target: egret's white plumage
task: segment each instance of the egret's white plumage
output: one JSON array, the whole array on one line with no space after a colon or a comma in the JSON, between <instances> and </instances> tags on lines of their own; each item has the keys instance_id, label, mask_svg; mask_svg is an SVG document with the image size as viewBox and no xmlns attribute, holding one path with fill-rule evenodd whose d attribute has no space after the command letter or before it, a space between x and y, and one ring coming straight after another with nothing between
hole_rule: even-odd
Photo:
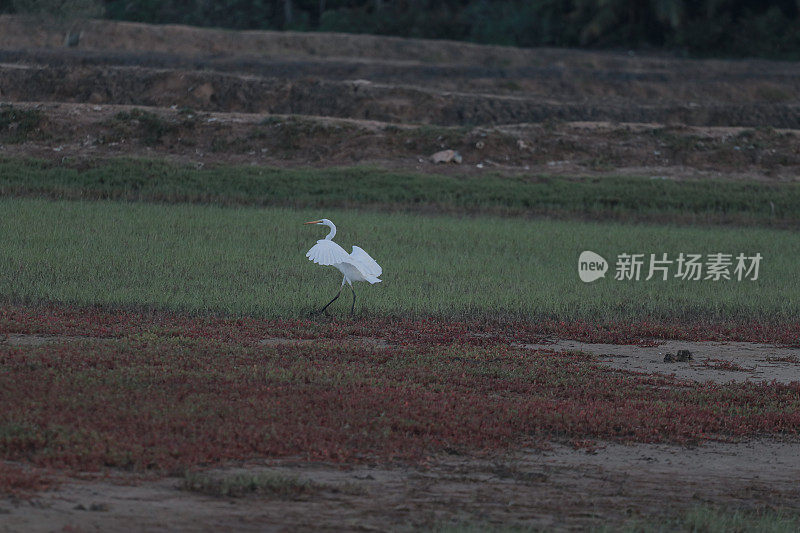
<instances>
[{"instance_id":1,"label":"egret's white plumage","mask_svg":"<svg viewBox=\"0 0 800 533\"><path fill-rule=\"evenodd\" d=\"M382 268L368 253L361 248L354 245L351 253L347 253L344 249L332 240L336 233L336 226L329 219L323 219L316 221L312 221L304 224L318 224L328 226L331 230L325 238L321 239L307 252L306 257L313 262L325 266L335 266L343 275L342 285L339 292L322 310L323 311L334 301L339 297L342 287L347 283L353 291L353 305L351 309L351 314L354 310L355 298L355 293L352 286L353 282L364 281L374 284L382 281L378 278L382 273Z\"/></svg>"},{"instance_id":2,"label":"egret's white plumage","mask_svg":"<svg viewBox=\"0 0 800 533\"><path fill-rule=\"evenodd\" d=\"M321 239L307 252L306 256L313 262L325 266L334 266L341 263L350 262L350 255L339 245L331 240Z\"/></svg>"},{"instance_id":3,"label":"egret's white plumage","mask_svg":"<svg viewBox=\"0 0 800 533\"><path fill-rule=\"evenodd\" d=\"M378 263L365 251L360 247L353 245L351 254L350 255L355 262L360 265L359 270L363 272L368 276L372 276L376 278L382 274L382 269ZM372 281L369 283L376 283Z\"/></svg>"}]
</instances>

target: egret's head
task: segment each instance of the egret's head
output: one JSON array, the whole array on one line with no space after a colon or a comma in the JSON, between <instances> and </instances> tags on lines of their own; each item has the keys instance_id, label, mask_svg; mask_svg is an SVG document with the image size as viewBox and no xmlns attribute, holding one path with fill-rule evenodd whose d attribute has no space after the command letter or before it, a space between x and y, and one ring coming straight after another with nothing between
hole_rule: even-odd
<instances>
[{"instance_id":1,"label":"egret's head","mask_svg":"<svg viewBox=\"0 0 800 533\"><path fill-rule=\"evenodd\" d=\"M320 219L322 220L311 221L304 223L305 225L310 224L314 224L325 225L329 227L333 227L333 223L328 219Z\"/></svg>"}]
</instances>

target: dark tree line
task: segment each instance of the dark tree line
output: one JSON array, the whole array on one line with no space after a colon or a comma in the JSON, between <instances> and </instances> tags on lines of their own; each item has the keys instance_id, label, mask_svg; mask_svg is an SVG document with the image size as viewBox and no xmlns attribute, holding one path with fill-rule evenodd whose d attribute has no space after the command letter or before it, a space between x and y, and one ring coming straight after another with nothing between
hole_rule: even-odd
<instances>
[{"instance_id":1,"label":"dark tree line","mask_svg":"<svg viewBox=\"0 0 800 533\"><path fill-rule=\"evenodd\" d=\"M152 23L173 23L237 29L288 29L306 31L329 31L461 40L483 43L525 46L565 46L572 47L657 49L702 56L756 56L791 59L800 58L800 0L438 0L90 0L99 3L107 18ZM0 12L14 12L31 5L66 5L83 0L0 0Z\"/></svg>"}]
</instances>

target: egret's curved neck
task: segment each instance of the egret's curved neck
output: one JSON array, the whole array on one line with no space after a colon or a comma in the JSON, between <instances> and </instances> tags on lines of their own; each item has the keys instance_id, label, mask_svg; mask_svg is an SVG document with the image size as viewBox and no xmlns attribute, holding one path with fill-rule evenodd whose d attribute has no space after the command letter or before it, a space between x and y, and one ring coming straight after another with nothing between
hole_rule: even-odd
<instances>
[{"instance_id":1,"label":"egret's curved neck","mask_svg":"<svg viewBox=\"0 0 800 533\"><path fill-rule=\"evenodd\" d=\"M324 224L331 228L331 230L329 234L324 238L327 240L332 240L336 233L336 228L335 226L332 222L328 224Z\"/></svg>"}]
</instances>

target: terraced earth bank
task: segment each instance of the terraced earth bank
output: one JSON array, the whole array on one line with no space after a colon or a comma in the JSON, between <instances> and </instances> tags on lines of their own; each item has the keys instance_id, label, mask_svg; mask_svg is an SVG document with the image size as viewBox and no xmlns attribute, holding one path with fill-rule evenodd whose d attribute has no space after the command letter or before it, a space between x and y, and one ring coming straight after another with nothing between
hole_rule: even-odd
<instances>
[{"instance_id":1,"label":"terraced earth bank","mask_svg":"<svg viewBox=\"0 0 800 533\"><path fill-rule=\"evenodd\" d=\"M641 57L633 53L589 52L543 49L530 50L366 36L257 32L237 32L95 21L85 23L77 47L62 47L62 30L4 15L0 20L0 101L41 111L40 120L30 130L6 143L3 150L51 157L157 153L203 161L229 160L276 165L370 164L427 171L448 171L430 162L429 155L441 149L457 149L464 158L458 172L632 173L677 178L720 176L795 179L799 158L796 128L800 128L800 69L796 64L764 61L685 60L667 57ZM145 118L126 115L133 108L142 108Z\"/></svg>"}]
</instances>

